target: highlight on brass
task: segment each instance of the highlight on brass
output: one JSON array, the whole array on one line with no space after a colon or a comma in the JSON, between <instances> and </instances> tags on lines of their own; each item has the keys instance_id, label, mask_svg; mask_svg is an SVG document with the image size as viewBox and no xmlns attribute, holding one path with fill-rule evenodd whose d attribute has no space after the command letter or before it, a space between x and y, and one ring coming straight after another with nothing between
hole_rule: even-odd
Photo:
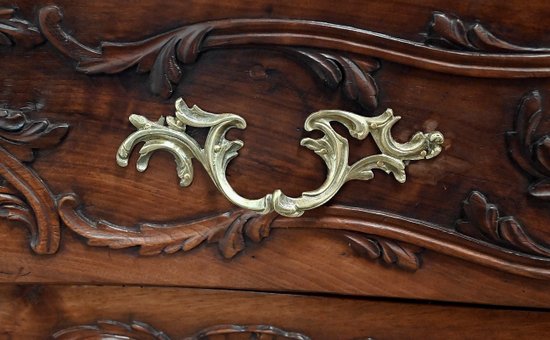
<instances>
[{"instance_id":1,"label":"highlight on brass","mask_svg":"<svg viewBox=\"0 0 550 340\"><path fill-rule=\"evenodd\" d=\"M248 199L239 195L230 185L226 177L226 169L230 161L238 155L238 150L245 144L239 140L226 140L225 135L232 128L246 129L246 121L236 114L227 113L217 114L204 111L195 105L191 108L180 98L175 103L176 111L174 116L162 117L155 123L140 115L130 115L129 120L138 129L124 140L118 150L116 158L118 166L126 167L131 153L136 144L145 142L140 149L136 166L139 171L146 171L151 155L157 150L167 150L175 157L177 172L181 186L189 186L193 179L192 158L200 162L222 194L235 205L263 214L275 211L281 215L289 217L296 217L302 215L304 211L316 208L328 202L348 180L371 180L374 176L373 169L379 169L393 175L398 182L404 183L406 179L405 168L409 161L433 158L441 152L444 139L440 132L416 132L407 143L400 143L394 140L391 134L391 128L401 117L394 115L390 108L377 117L365 117L350 112L338 110L323 110L312 113L306 120L304 126L307 131L319 130L325 134L319 139L305 138L301 140L301 145L313 151L323 159L328 169L326 180L317 190L302 193L300 197L288 197L279 189L259 199ZM336 132L331 126L330 122L339 122L345 126L352 137L362 140L371 135L380 151L379 154L369 155L350 165L348 161L349 153L348 140ZM203 147L186 132L186 126L210 129Z\"/></svg>"}]
</instances>

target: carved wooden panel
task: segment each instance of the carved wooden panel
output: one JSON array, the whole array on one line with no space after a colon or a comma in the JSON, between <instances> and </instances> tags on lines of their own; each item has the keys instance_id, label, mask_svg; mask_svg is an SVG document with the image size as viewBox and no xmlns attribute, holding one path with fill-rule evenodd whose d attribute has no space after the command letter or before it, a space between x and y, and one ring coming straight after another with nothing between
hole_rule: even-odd
<instances>
[{"instance_id":1,"label":"carved wooden panel","mask_svg":"<svg viewBox=\"0 0 550 340\"><path fill-rule=\"evenodd\" d=\"M284 294L176 288L167 287L67 286L54 285L38 286L4 286L0 287L0 308L1 336L18 338L97 339L115 338L148 339L266 339L378 339L425 338L442 337L452 339L465 338L538 338L546 331L550 316L547 312L540 310L501 309L459 305L415 302L384 301L366 298L304 296Z\"/></svg>"},{"instance_id":2,"label":"carved wooden panel","mask_svg":"<svg viewBox=\"0 0 550 340\"><path fill-rule=\"evenodd\" d=\"M373 3L374 14L358 2L335 12L328 3L304 4L309 13L283 3L270 15L269 5L232 2L226 12L210 12L211 3L194 4L190 14L184 4L162 4L152 1L125 12L106 0L88 4L19 1L20 11L3 4L0 11L0 71L7 75L1 89L0 130L0 215L3 219L0 234L7 247L0 251L0 282L99 282L173 285L360 294L550 307L550 296L543 290L550 277L550 233L546 214L548 190L547 130L550 123L544 115L550 79L550 43L542 28L519 16L512 19L488 10L476 12L440 0L435 8L416 7L382 23L373 19L400 8L398 3ZM296 218L260 214L234 207L216 189L204 171L196 169L194 186L187 188L176 187L172 159L164 153L152 158L147 174L117 167L115 160L118 145L133 131L127 117L136 113L152 120L171 112L175 99L181 97L212 112L241 112L249 125L245 132L230 132L247 140L247 146L226 170L229 183L248 197L257 197L280 187L293 196L319 186L326 173L319 159L296 145L298 140L315 134L302 127L308 114L323 109L343 110L374 117L390 106L402 114L402 121L393 129L401 142L417 131L440 131L446 136L438 158L408 164L407 182L402 185L380 175L367 183L348 183L326 205ZM358 159L375 147L366 141L349 140L350 159ZM549 9L539 2L521 13L548 13ZM206 139L204 131L188 126L188 134L197 140ZM111 10L125 23L117 25L103 14ZM26 226L28 234L12 226ZM354 11L357 19L342 15Z\"/></svg>"}]
</instances>

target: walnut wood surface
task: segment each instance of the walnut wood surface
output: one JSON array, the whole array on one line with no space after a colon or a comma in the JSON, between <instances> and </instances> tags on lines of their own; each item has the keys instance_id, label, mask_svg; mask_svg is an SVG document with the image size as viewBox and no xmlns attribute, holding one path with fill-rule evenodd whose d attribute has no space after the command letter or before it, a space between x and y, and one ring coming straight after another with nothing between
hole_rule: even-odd
<instances>
[{"instance_id":1,"label":"walnut wood surface","mask_svg":"<svg viewBox=\"0 0 550 340\"><path fill-rule=\"evenodd\" d=\"M9 338L44 338L64 329L86 325L96 325L98 320L111 320L129 324L133 321L144 322L174 340L192 336L202 330L219 325L269 325L290 332L296 332L317 339L354 339L371 337L375 339L432 338L456 339L475 338L508 339L520 338L524 339L545 337L550 317L549 311L528 311L447 305L389 302L365 299L355 299L331 297L311 297L292 295L175 288L67 286L0 286L0 322L3 326L0 335ZM121 327L103 327L114 332ZM141 332L135 331L128 334L136 336ZM229 337L229 339L244 339L241 337ZM227 330L231 326L219 327Z\"/></svg>"},{"instance_id":2,"label":"walnut wood surface","mask_svg":"<svg viewBox=\"0 0 550 340\"><path fill-rule=\"evenodd\" d=\"M455 4L447 1L407 2L344 2L336 6L327 1L311 3L248 1L168 3L149 0L133 7L106 2L57 1L65 16L61 27L87 46L97 46L101 41L140 42L179 27L220 19L239 18L248 20L219 22L218 33L205 38L204 50L192 39L182 58L174 59L176 45L158 49L160 66L141 67L150 75L135 73L130 62L124 67L100 58L101 72L79 73L73 58L81 63L101 51L62 45L75 43L62 31L52 30L43 10L51 1L18 1L19 10L0 10L1 71L0 101L11 110L33 103L42 109L27 113L29 121L47 120L71 129L56 148L39 150L32 165L26 151L2 154L2 177L14 186L2 192L4 218L0 225L0 282L100 282L341 293L548 307L548 245L550 241L546 197L546 136L550 123L542 113L550 103L550 80L544 70L550 65L548 29L542 25L550 10L543 2L492 1ZM409 165L407 182L401 185L382 175L368 183L347 184L330 204L363 208L376 213L358 216L324 216L313 213L301 221L279 222L269 238L244 250L241 237L222 237L211 229L179 235L187 243L159 244L138 238L117 237L98 233L84 223L72 225L65 216L60 235L55 207L63 211L68 195L77 194L83 206L77 208L92 220L107 220L114 226L160 225L204 219L213 221L234 208L221 196L203 171L197 171L192 187L178 188L172 159L166 153L155 156L147 173L117 167L114 158L119 143L133 130L126 118L135 112L153 119L172 113L174 98L181 97L210 111L239 113L249 122L245 132L230 132L246 142L239 158L232 161L227 173L232 186L245 196L260 197L278 187L292 196L318 186L325 176L321 160L297 143L308 134L302 128L306 115L319 109L338 108L370 116L389 106L403 118L394 131L401 140L417 130L441 130L446 136L445 150L437 159ZM312 25L320 29L315 33L337 37L342 44L306 44L318 38L288 37L288 29L313 35ZM373 148L365 142L351 141L351 159L357 159ZM454 222L461 217L479 233L456 232ZM121 248L137 246L154 257L142 257L133 249L110 249L87 246L86 239L93 245ZM49 229L62 238L60 244L34 236ZM209 240L219 241L223 257L200 243ZM274 40L258 41L255 29L274 33ZM436 62L462 61L459 73ZM390 232L384 216L395 216L398 232ZM331 23L353 28L349 41L341 29L334 31ZM483 196L475 196L470 210L463 208L465 199L474 191ZM228 227L247 233L246 220ZM29 249L24 219L31 230L33 252ZM365 235L322 231L317 228L361 232ZM260 241L267 234L260 227L252 237ZM128 45L121 44L125 57L146 55L127 52ZM402 47L395 38L407 39L413 48ZM288 50L288 45L305 44L308 49ZM363 43L361 50L347 47L349 42ZM381 42L373 31L393 37ZM514 217L504 222L495 211ZM45 42L37 35L37 26L44 30ZM203 131L190 131L198 139L204 138ZM407 271L389 270L393 263ZM301 25L307 19L320 23ZM486 71L493 64L499 72ZM0 2L0 7L10 8L11 4ZM3 141L18 146L21 141Z\"/></svg>"}]
</instances>

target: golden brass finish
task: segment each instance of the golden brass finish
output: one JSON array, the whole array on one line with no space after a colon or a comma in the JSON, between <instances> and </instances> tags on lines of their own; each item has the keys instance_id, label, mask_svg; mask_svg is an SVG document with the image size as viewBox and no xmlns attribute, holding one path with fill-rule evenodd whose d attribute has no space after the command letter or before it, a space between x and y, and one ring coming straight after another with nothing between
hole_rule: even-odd
<instances>
[{"instance_id":1,"label":"golden brass finish","mask_svg":"<svg viewBox=\"0 0 550 340\"><path fill-rule=\"evenodd\" d=\"M226 113L222 114L209 113L196 106L189 108L181 98L176 101L176 115L167 118L161 117L158 122L153 122L140 115L131 115L129 120L138 130L130 135L120 146L117 155L117 164L123 167L127 166L130 153L137 143L145 142L139 151L140 156L137 162L137 171L145 171L152 153L160 149L167 150L174 155L181 187L191 185L193 177L192 158L196 158L204 167L219 190L235 205L263 214L275 211L283 216L294 217L302 215L304 211L316 208L327 202L337 193L344 183L350 180L368 180L374 177L373 169L380 169L388 173L392 173L397 181L402 183L406 181L405 161L427 159L437 156L441 151L444 136L439 132L417 132L407 143L398 143L391 137L391 128L400 118L393 115L393 111L389 109L377 117L364 117L350 112L335 110L322 110L311 114L306 120L304 126L307 131L320 130L325 134L320 139L304 138L300 143L317 154L326 162L328 173L325 182L316 190L302 193L300 197L288 197L280 189L259 199L247 199L236 193L228 182L225 174L228 163L238 155L238 150L244 145L241 140L228 141L224 135L232 128L245 129L246 121L238 115ZM330 125L333 120L344 125L353 137L362 140L371 134L381 153L368 156L351 165L348 164L349 147L347 139L338 134ZM185 132L187 125L194 127L210 127L204 148Z\"/></svg>"}]
</instances>

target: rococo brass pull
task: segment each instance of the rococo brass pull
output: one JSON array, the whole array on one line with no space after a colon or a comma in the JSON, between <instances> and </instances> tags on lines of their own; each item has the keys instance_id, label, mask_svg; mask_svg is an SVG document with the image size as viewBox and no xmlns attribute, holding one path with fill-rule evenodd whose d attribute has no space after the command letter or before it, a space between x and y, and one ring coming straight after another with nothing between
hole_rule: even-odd
<instances>
[{"instance_id":1,"label":"rococo brass pull","mask_svg":"<svg viewBox=\"0 0 550 340\"><path fill-rule=\"evenodd\" d=\"M127 137L120 146L116 157L118 165L126 168L131 151L137 143L145 142L139 151L140 155L136 166L138 171L145 171L152 153L160 149L167 150L174 155L181 187L191 185L193 177L192 158L196 158L204 167L219 190L235 205L263 214L275 211L283 216L294 217L302 215L304 211L319 207L331 199L348 180L371 180L374 176L372 169L380 169L388 173L392 173L397 181L402 183L406 181L405 166L407 161L433 158L440 153L444 138L440 132L416 132L407 143L398 143L391 137L391 128L399 119L390 108L377 117L365 117L349 112L337 110L322 110L311 114L306 120L304 126L307 131L320 130L325 134L320 139L304 138L300 143L317 154L326 162L328 173L325 182L316 190L302 193L300 197L288 197L280 189L259 199L252 200L242 197L231 187L225 175L228 162L238 155L238 150L243 146L243 142L239 140L228 141L224 135L232 128L245 129L246 123L242 117L229 113L217 114L206 112L195 105L190 109L181 97L175 102L176 109L175 116L162 117L156 122L151 121L140 115L130 115L129 120L138 130ZM354 138L362 140L371 134L381 153L365 157L351 165L348 164L348 140L337 133L329 124L333 121L343 124ZM186 125L202 128L210 128L204 147L185 132Z\"/></svg>"}]
</instances>

